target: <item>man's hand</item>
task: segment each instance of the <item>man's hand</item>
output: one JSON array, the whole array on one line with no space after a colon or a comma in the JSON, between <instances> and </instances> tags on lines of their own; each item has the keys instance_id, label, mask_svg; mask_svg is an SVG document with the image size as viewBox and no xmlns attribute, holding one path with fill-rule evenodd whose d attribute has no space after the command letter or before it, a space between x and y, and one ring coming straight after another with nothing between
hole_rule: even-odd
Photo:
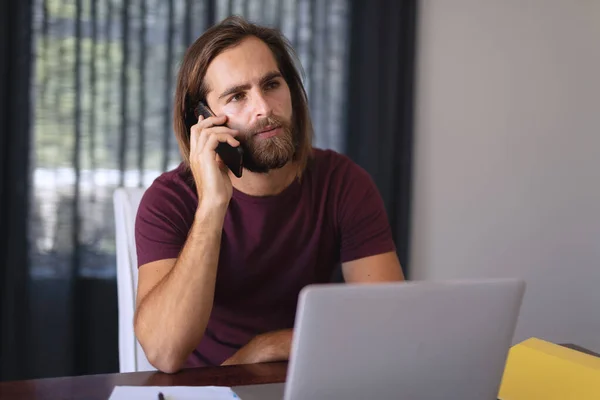
<instances>
[{"instance_id":1,"label":"man's hand","mask_svg":"<svg viewBox=\"0 0 600 400\"><path fill-rule=\"evenodd\" d=\"M226 116L204 118L200 116L197 124L192 126L190 132L190 167L197 186L199 199L216 203L218 205L227 205L232 195L232 184L228 175L227 168L217 155L216 148L220 142L225 142L236 148L240 143L234 138L239 132L222 125L228 120Z\"/></svg>"},{"instance_id":2,"label":"man's hand","mask_svg":"<svg viewBox=\"0 0 600 400\"><path fill-rule=\"evenodd\" d=\"M288 329L259 335L255 337L246 345L239 350L231 357L220 365L250 364L288 360L291 348L293 329Z\"/></svg>"}]
</instances>

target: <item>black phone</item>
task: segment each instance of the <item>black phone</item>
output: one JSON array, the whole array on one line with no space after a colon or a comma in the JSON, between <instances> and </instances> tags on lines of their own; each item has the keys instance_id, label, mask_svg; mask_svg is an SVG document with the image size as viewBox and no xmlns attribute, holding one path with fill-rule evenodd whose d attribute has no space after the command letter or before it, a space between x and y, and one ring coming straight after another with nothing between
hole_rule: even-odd
<instances>
[{"instance_id":1,"label":"black phone","mask_svg":"<svg viewBox=\"0 0 600 400\"><path fill-rule=\"evenodd\" d=\"M241 146L235 147L232 146L228 143L224 142L220 142L216 148L216 152L220 157L228 168L232 171L235 176L239 178L242 176L243 166L243 150ZM200 101L194 111L196 119L197 120L201 114L205 119L215 115L204 102Z\"/></svg>"}]
</instances>

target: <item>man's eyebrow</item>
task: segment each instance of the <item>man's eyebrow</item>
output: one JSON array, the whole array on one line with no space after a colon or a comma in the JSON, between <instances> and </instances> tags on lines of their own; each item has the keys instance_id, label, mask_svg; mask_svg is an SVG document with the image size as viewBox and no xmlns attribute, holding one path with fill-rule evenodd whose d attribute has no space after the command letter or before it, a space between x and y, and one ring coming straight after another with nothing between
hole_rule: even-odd
<instances>
[{"instance_id":1,"label":"man's eyebrow","mask_svg":"<svg viewBox=\"0 0 600 400\"><path fill-rule=\"evenodd\" d=\"M247 84L242 84L233 86L225 90L218 98L221 99L235 93L250 89L251 85L246 83ZM271 80L283 76L279 71L272 71L263 76L259 81L261 86L265 83Z\"/></svg>"},{"instance_id":2,"label":"man's eyebrow","mask_svg":"<svg viewBox=\"0 0 600 400\"><path fill-rule=\"evenodd\" d=\"M282 74L278 71L273 71L268 73L260 79L260 84L261 86L269 81L279 77L282 77Z\"/></svg>"},{"instance_id":3,"label":"man's eyebrow","mask_svg":"<svg viewBox=\"0 0 600 400\"><path fill-rule=\"evenodd\" d=\"M219 97L219 99L221 99L230 95L244 90L248 90L251 86L250 84L243 84L239 85L236 85L229 88L224 91Z\"/></svg>"}]
</instances>

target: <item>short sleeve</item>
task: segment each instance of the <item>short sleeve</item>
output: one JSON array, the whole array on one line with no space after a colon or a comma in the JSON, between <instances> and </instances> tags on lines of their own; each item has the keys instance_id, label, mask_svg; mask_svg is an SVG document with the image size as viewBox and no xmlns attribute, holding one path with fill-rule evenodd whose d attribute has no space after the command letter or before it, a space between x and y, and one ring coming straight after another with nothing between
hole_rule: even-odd
<instances>
[{"instance_id":1,"label":"short sleeve","mask_svg":"<svg viewBox=\"0 0 600 400\"><path fill-rule=\"evenodd\" d=\"M146 191L141 200L136 217L135 230L135 237L138 263L138 267L147 263L164 259L177 258L185 243L193 219L194 207L191 203L190 195L173 180L158 178Z\"/></svg>"},{"instance_id":2,"label":"short sleeve","mask_svg":"<svg viewBox=\"0 0 600 400\"><path fill-rule=\"evenodd\" d=\"M348 160L348 164L344 169L344 177L338 200L338 224L340 231L341 246L340 251L340 259L342 263L366 257L389 252L396 250L383 200L374 182L368 173L359 166Z\"/></svg>"}]
</instances>

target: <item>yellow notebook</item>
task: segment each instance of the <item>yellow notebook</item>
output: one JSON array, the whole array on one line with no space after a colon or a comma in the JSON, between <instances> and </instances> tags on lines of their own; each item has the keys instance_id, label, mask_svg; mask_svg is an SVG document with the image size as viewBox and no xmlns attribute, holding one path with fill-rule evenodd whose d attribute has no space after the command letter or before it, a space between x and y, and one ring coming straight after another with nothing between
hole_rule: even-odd
<instances>
[{"instance_id":1,"label":"yellow notebook","mask_svg":"<svg viewBox=\"0 0 600 400\"><path fill-rule=\"evenodd\" d=\"M533 399L556 400L600 400L600 358L586 354L535 338L531 338L514 346L510 349L500 389L499 400L529 400Z\"/></svg>"}]
</instances>

